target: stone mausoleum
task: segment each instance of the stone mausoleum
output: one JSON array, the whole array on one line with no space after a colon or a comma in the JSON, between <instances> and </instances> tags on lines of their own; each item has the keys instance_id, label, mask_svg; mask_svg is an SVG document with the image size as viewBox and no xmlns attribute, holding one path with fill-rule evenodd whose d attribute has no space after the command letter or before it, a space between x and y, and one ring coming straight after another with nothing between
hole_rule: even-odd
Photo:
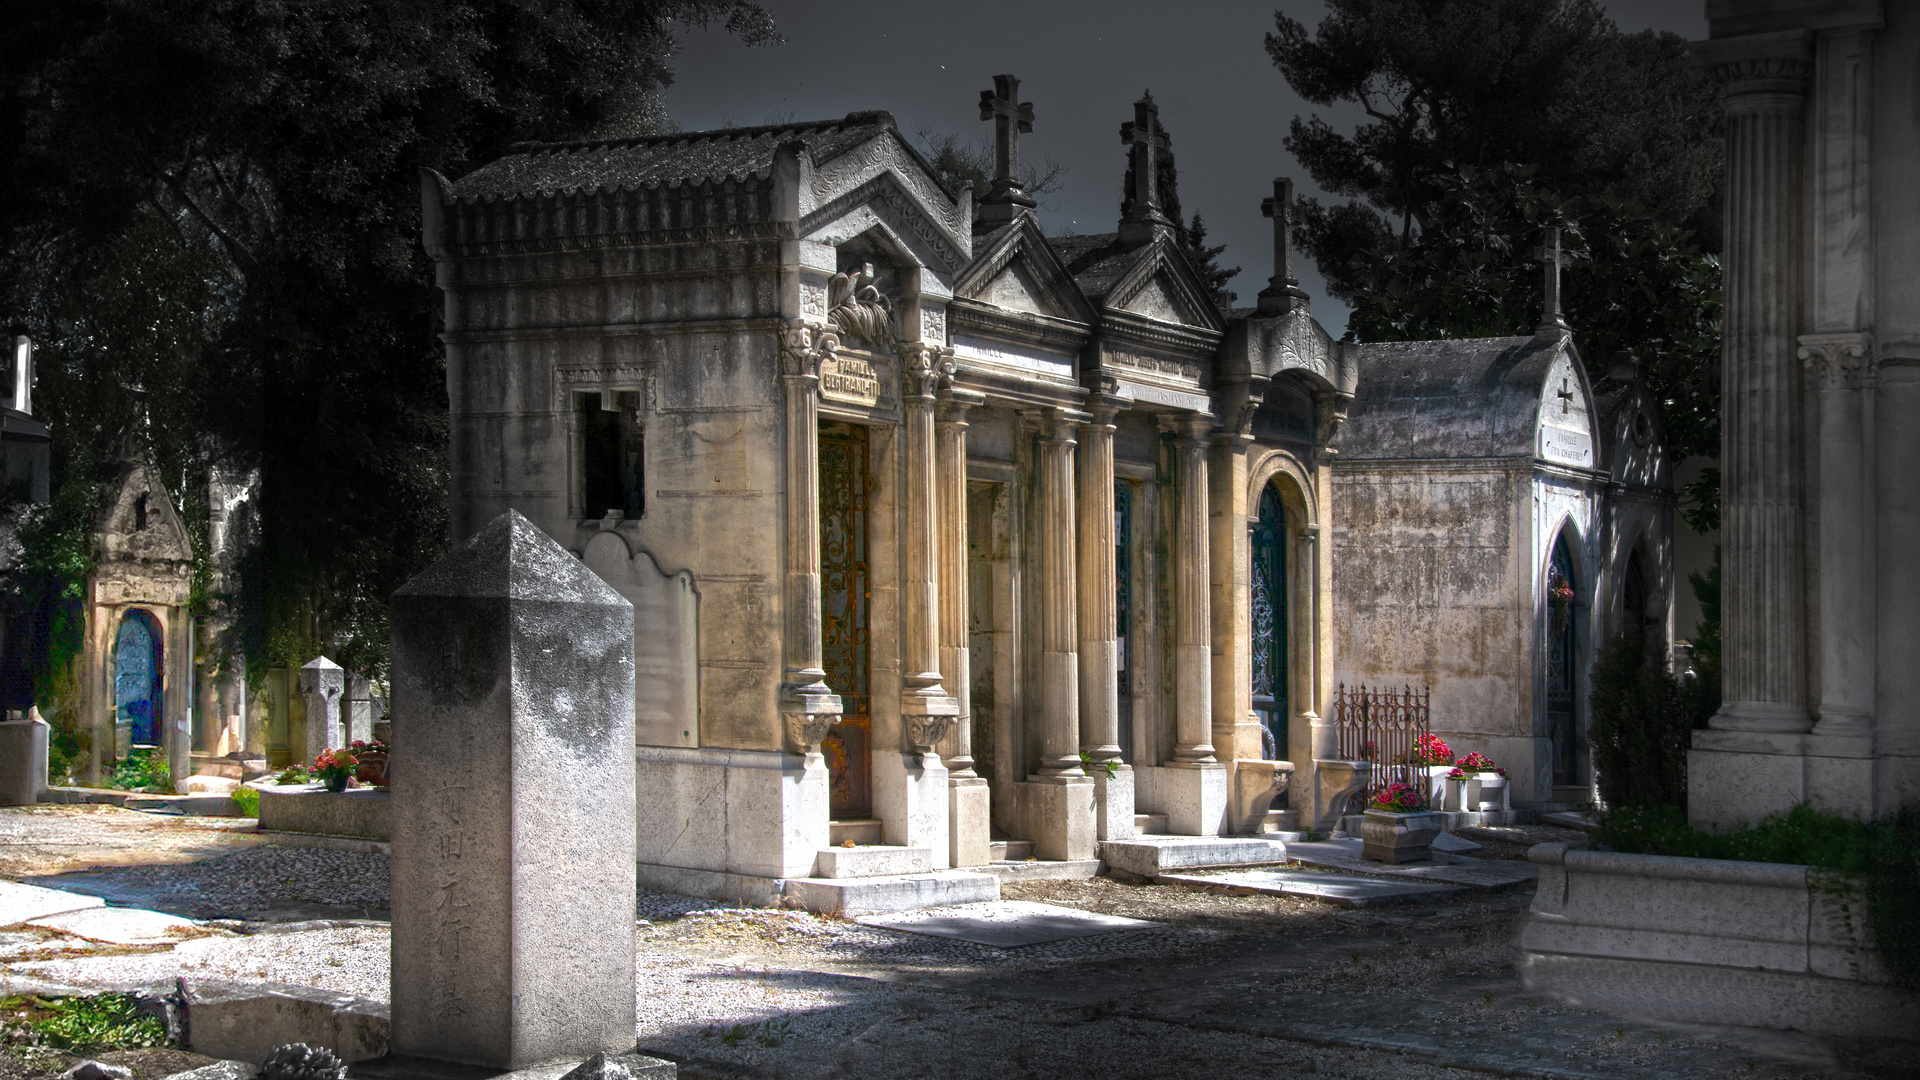
<instances>
[{"instance_id":1,"label":"stone mausoleum","mask_svg":"<svg viewBox=\"0 0 1920 1080\"><path fill-rule=\"evenodd\" d=\"M1047 238L1019 181L1018 138L1034 115L1005 75L980 103L997 130L996 177L982 199L946 188L884 112L834 120L575 144L525 144L461 179L423 178L424 233L445 297L456 544L509 508L522 512L635 604L639 872L648 887L766 901L782 891L823 907L862 881L920 904L993 895L996 878L957 870L1012 856L1086 865L1115 845L1195 842L1212 862L1271 860L1262 832L1282 791L1304 828L1337 817L1353 787L1326 712L1341 663L1335 644L1372 649L1385 633L1335 623L1402 616L1342 589L1341 507L1405 499L1405 467L1443 476L1463 462L1410 463L1385 432L1392 394L1367 392L1369 350L1385 371L1398 353L1329 339L1290 272L1287 182L1263 206L1275 223L1275 273L1253 309L1223 311L1193 270L1167 211L1171 141L1146 97L1119 131L1129 162L1116 232ZM1567 537L1584 619L1619 548L1641 551L1650 612L1664 603L1666 550L1663 507L1612 526L1613 412L1561 333L1471 346L1458 364L1502 371L1499 462L1481 463L1506 489L1472 512L1505 514L1504 578L1469 596L1438 592L1427 602L1504 610L1517 626L1483 666L1538 661L1540 585L1557 538ZM1394 677L1430 680L1464 732L1527 740L1528 761L1548 760L1537 689L1412 656L1363 658ZM1374 450L1342 465L1343 422L1360 402L1375 421ZM1548 491L1561 501L1536 524L1521 509ZM1664 483L1653 464L1634 483Z\"/></svg>"}]
</instances>

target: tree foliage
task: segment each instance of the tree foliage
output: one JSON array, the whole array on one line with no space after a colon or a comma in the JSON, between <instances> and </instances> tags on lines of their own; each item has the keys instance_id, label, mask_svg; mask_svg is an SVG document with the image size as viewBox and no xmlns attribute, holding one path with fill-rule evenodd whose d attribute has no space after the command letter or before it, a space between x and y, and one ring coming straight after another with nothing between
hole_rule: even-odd
<instances>
[{"instance_id":1,"label":"tree foliage","mask_svg":"<svg viewBox=\"0 0 1920 1080\"><path fill-rule=\"evenodd\" d=\"M1602 645L1592 673L1590 744L1599 793L1607 807L1642 806L1685 807L1687 795L1687 755L1693 729L1704 727L1720 704L1718 680L1676 677L1668 670L1666 641L1656 634L1637 634L1627 629Z\"/></svg>"},{"instance_id":2,"label":"tree foliage","mask_svg":"<svg viewBox=\"0 0 1920 1080\"><path fill-rule=\"evenodd\" d=\"M351 0L84 0L72 4L18 5L9 13L7 67L0 80L0 232L0 305L40 342L41 401L55 434L55 499L42 532L55 539L87 526L129 429L202 530L205 468L216 461L262 472L258 542L237 574L250 658L303 661L324 647L345 665L376 673L385 663L385 597L446 547L445 388L430 264L418 244L418 169L461 173L520 140L637 134L657 123L676 32L718 20L751 44L777 40L767 14L748 0L443 0L369 5ZM47 546L71 584L72 543ZM151 422L135 429L142 396Z\"/></svg>"},{"instance_id":3,"label":"tree foliage","mask_svg":"<svg viewBox=\"0 0 1920 1080\"><path fill-rule=\"evenodd\" d=\"M1531 167L1506 165L1483 171L1469 167L1437 181L1443 194L1423 227L1408 243L1390 242L1353 256L1345 274L1353 289L1349 333L1366 342L1531 334L1543 315L1544 270L1534 256L1545 226L1557 226L1572 263L1562 274L1563 311L1594 374L1618 351L1630 350L1640 357L1649 389L1660 403L1668 447L1678 456L1719 453L1720 266L1717 257L1702 250L1695 235L1661 220L1644 206L1611 197L1565 199L1542 184Z\"/></svg>"}]
</instances>

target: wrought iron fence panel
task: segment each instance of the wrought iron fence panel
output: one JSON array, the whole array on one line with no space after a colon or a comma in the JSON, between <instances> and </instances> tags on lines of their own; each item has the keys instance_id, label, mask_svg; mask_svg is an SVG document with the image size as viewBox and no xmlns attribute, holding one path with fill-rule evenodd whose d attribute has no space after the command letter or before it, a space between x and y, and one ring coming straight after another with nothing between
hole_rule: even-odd
<instances>
[{"instance_id":1,"label":"wrought iron fence panel","mask_svg":"<svg viewBox=\"0 0 1920 1080\"><path fill-rule=\"evenodd\" d=\"M1364 760L1373 764L1366 789L1355 794L1349 811L1358 813L1381 791L1394 782L1410 783L1421 793L1424 805L1430 792L1425 766L1417 762L1416 752L1430 728L1430 686L1417 691L1406 685L1399 690L1370 688L1362 684L1350 687L1343 683L1337 688L1335 713L1339 756L1345 760Z\"/></svg>"}]
</instances>

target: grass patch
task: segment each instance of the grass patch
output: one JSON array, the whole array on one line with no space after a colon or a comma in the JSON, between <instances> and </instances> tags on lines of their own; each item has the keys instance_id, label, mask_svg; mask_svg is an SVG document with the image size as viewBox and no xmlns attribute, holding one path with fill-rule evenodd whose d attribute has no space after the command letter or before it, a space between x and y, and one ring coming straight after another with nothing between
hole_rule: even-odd
<instances>
[{"instance_id":1,"label":"grass patch","mask_svg":"<svg viewBox=\"0 0 1920 1080\"><path fill-rule=\"evenodd\" d=\"M1630 805L1604 811L1591 837L1596 844L1618 852L1805 865L1852 873L1864 872L1873 862L1874 828L1868 824L1802 803L1783 814L1770 815L1755 826L1742 824L1723 830L1704 831L1689 825L1685 811L1677 807Z\"/></svg>"},{"instance_id":2,"label":"grass patch","mask_svg":"<svg viewBox=\"0 0 1920 1080\"><path fill-rule=\"evenodd\" d=\"M259 814L260 796L258 789L242 784L234 789L231 795L231 799L238 811L238 816L248 818L258 818Z\"/></svg>"},{"instance_id":3,"label":"grass patch","mask_svg":"<svg viewBox=\"0 0 1920 1080\"><path fill-rule=\"evenodd\" d=\"M172 793L171 778L167 759L155 750L132 751L126 758L116 763L103 783L106 787L121 790L154 793Z\"/></svg>"},{"instance_id":4,"label":"grass patch","mask_svg":"<svg viewBox=\"0 0 1920 1080\"><path fill-rule=\"evenodd\" d=\"M43 1046L62 1050L85 1051L156 1048L169 1045L166 1026L159 1017L141 1011L135 997L123 994L103 994L84 997L46 998L35 996L17 996L0 999L0 1016L5 1016L4 1040L11 1045Z\"/></svg>"}]
</instances>

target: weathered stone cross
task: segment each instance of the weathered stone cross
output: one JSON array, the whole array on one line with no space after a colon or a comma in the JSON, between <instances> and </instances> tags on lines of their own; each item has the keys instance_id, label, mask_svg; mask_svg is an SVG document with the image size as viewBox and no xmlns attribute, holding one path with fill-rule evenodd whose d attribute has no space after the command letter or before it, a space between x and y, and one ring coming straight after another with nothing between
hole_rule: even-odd
<instances>
[{"instance_id":1,"label":"weathered stone cross","mask_svg":"<svg viewBox=\"0 0 1920 1080\"><path fill-rule=\"evenodd\" d=\"M1160 153L1170 151L1170 138L1159 125L1157 107L1148 91L1135 105L1136 119L1123 124L1120 132L1121 140L1131 145L1134 182L1132 216L1165 219L1158 202L1157 169Z\"/></svg>"},{"instance_id":2,"label":"weathered stone cross","mask_svg":"<svg viewBox=\"0 0 1920 1080\"><path fill-rule=\"evenodd\" d=\"M1274 221L1274 273L1267 288L1259 294L1260 310L1269 312L1289 310L1295 300L1305 301L1307 295L1299 287L1292 260L1290 238L1293 207L1293 186L1289 177L1274 179L1274 196L1261 202L1261 213Z\"/></svg>"},{"instance_id":3,"label":"weathered stone cross","mask_svg":"<svg viewBox=\"0 0 1920 1080\"><path fill-rule=\"evenodd\" d=\"M1535 259L1543 264L1545 298L1542 322L1536 331L1566 331L1570 329L1562 313L1560 289L1560 270L1572 260L1562 248L1560 241L1560 231L1558 227L1547 227L1544 231L1544 245L1536 248Z\"/></svg>"},{"instance_id":4,"label":"weathered stone cross","mask_svg":"<svg viewBox=\"0 0 1920 1080\"><path fill-rule=\"evenodd\" d=\"M1012 75L996 75L994 91L982 91L980 97L980 119L996 121L996 171L990 197L1012 192L1018 194L1021 188L1018 148L1018 135L1032 132L1034 114L1031 102L1017 102L1019 79Z\"/></svg>"}]
</instances>

